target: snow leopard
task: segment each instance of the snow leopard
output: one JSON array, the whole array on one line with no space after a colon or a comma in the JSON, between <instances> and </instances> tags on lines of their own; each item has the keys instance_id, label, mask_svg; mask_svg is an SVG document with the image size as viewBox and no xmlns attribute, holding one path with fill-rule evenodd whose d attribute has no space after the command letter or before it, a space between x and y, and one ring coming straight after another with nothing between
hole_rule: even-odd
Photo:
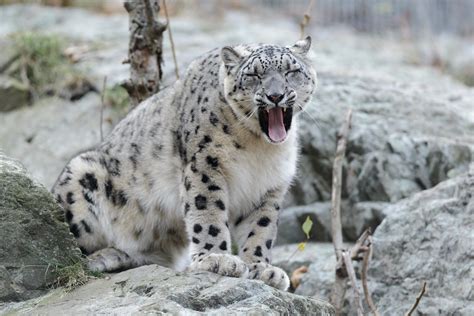
<instances>
[{"instance_id":1,"label":"snow leopard","mask_svg":"<svg viewBox=\"0 0 474 316\"><path fill-rule=\"evenodd\" d=\"M225 276L258 279L277 289L288 290L289 278L283 270L272 265L271 250L277 235L278 219L282 201L295 175L298 155L298 117L311 99L316 87L316 74L308 56L312 38L308 37L289 46L269 45L264 44L227 46L212 50L190 63L183 78L144 101L128 113L98 146L75 157L67 164L53 187L52 192L63 209L65 218L83 253L87 256L88 266L92 271L117 271L148 264L156 264L182 271L208 271Z\"/></svg>"}]
</instances>

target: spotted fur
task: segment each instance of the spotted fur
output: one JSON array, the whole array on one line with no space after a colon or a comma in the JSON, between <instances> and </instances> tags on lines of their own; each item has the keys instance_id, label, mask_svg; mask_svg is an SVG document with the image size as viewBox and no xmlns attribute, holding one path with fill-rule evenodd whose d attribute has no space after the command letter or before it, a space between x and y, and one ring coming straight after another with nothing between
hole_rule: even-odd
<instances>
[{"instance_id":1,"label":"spotted fur","mask_svg":"<svg viewBox=\"0 0 474 316\"><path fill-rule=\"evenodd\" d=\"M271 265L271 249L276 236L279 206L295 174L297 157L297 115L309 100L316 86L316 74L305 56L311 43L308 37L290 47L270 45L243 45L213 50L192 62L182 80L145 101L128 114L96 149L81 154L70 161L53 187L53 192L64 209L66 221L84 253L89 255L89 268L99 271L113 271L151 263L155 263L176 269L203 270L230 276L260 279L274 287L285 289L289 286L288 277L282 270ZM273 140L267 131L269 122L264 116L270 108L284 114L285 124L284 139ZM239 251L238 257L231 254L231 243L237 244Z\"/></svg>"}]
</instances>

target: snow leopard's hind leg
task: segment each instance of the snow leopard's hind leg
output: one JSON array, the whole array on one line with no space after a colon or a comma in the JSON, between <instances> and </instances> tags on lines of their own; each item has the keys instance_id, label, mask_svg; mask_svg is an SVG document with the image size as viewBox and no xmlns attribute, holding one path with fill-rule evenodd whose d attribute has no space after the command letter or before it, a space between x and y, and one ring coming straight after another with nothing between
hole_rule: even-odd
<instances>
[{"instance_id":1,"label":"snow leopard's hind leg","mask_svg":"<svg viewBox=\"0 0 474 316\"><path fill-rule=\"evenodd\" d=\"M100 218L105 219L108 214L101 214L104 210L98 205L105 206L104 200L108 197L116 207L123 207L127 202L127 198L124 192L113 187L113 176L119 176L119 162L115 159L106 157L102 154L94 151L90 151L73 158L65 168L54 186L52 192L64 210L65 221L69 224L70 232L74 235L81 250L88 258L89 268L94 271L111 271L127 269L136 265L129 254L110 246L104 233Z\"/></svg>"}]
</instances>

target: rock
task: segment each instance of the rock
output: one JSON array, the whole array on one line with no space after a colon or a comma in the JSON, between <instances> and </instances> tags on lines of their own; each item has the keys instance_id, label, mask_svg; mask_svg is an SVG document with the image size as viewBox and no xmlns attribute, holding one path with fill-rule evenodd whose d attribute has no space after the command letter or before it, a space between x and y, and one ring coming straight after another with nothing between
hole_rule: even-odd
<instances>
[{"instance_id":1,"label":"rock","mask_svg":"<svg viewBox=\"0 0 474 316\"><path fill-rule=\"evenodd\" d=\"M318 202L304 206L290 207L283 210L280 215L278 231L278 237L276 242L278 245L301 242L306 240L306 236L301 228L308 215L313 222L313 227L311 231L311 241L331 241L331 202ZM364 230L370 227L373 232L386 216L385 208L391 203L381 202L362 202L351 205L346 201L343 201L341 207L341 221L344 239L348 241L355 241L362 234Z\"/></svg>"},{"instance_id":2,"label":"rock","mask_svg":"<svg viewBox=\"0 0 474 316\"><path fill-rule=\"evenodd\" d=\"M57 98L49 98L43 99L33 106L17 111L8 112L0 116L0 146L7 155L21 160L34 177L47 187L51 188L61 171L69 160L78 153L93 147L100 142L100 112L101 106L100 95L95 93L89 93L78 101L72 102ZM113 124L117 119L114 112L107 106L104 110L103 130L105 136L111 129Z\"/></svg>"},{"instance_id":3,"label":"rock","mask_svg":"<svg viewBox=\"0 0 474 316\"><path fill-rule=\"evenodd\" d=\"M452 82L443 88L416 82L405 82L398 78L379 78L375 76L349 74L333 71L320 73L319 80L321 84L314 101L309 107L301 123L301 137L302 153L299 176L287 199L287 205L296 204L307 204L317 201L330 201L332 174L332 163L335 151L336 134L349 107L353 107L353 119L346 152L347 162L344 168L343 197L350 199L352 203L369 201L394 202L431 187L448 178L450 174L465 171L474 156L474 135L465 132L474 128L474 92Z\"/></svg>"},{"instance_id":4,"label":"rock","mask_svg":"<svg viewBox=\"0 0 474 316\"><path fill-rule=\"evenodd\" d=\"M62 314L66 311L72 311L76 314L175 314L198 315L205 314L228 315L244 315L248 314L263 315L334 315L334 310L332 306L324 301L280 291L265 285L260 281L224 277L211 273L184 273L175 271L155 265L148 265L116 274L106 278L91 281L87 284L68 293L57 291L39 299L5 307L3 311L22 315L31 313L33 307L35 314L44 315Z\"/></svg>"},{"instance_id":5,"label":"rock","mask_svg":"<svg viewBox=\"0 0 474 316\"><path fill-rule=\"evenodd\" d=\"M0 301L27 299L41 294L61 276L61 269L81 262L80 252L76 246L73 236L69 232L66 224L57 219L61 217L62 211L52 196L43 186L32 180L26 170L16 161L4 156L0 151Z\"/></svg>"},{"instance_id":6,"label":"rock","mask_svg":"<svg viewBox=\"0 0 474 316\"><path fill-rule=\"evenodd\" d=\"M29 90L27 86L17 80L10 77L4 75L0 75L0 112L4 112L13 110L21 107L27 105L29 98Z\"/></svg>"},{"instance_id":7,"label":"rock","mask_svg":"<svg viewBox=\"0 0 474 316\"><path fill-rule=\"evenodd\" d=\"M419 292L423 281L427 282L427 291L416 311L421 315L474 315L474 268L473 264L474 242L474 167L469 173L444 182L434 188L417 194L410 198L393 205L386 210L388 216L377 229L374 236L374 249L373 260L369 272L374 299L380 311L387 314L401 314L407 311Z\"/></svg>"},{"instance_id":8,"label":"rock","mask_svg":"<svg viewBox=\"0 0 474 316\"><path fill-rule=\"evenodd\" d=\"M361 202L351 205L347 203L343 203L341 207L341 221L343 234L343 238L348 241L356 241L367 228L371 228L372 233L387 215L386 207L390 205L390 203L380 202ZM330 219L325 224L328 230L330 231ZM330 213L326 216L330 217Z\"/></svg>"},{"instance_id":9,"label":"rock","mask_svg":"<svg viewBox=\"0 0 474 316\"><path fill-rule=\"evenodd\" d=\"M387 205L408 197L417 192L428 189L449 178L466 171L474 156L474 134L466 132L474 129L474 90L463 87L453 82L445 82L445 87L397 78L384 78L377 74L351 74L346 72L333 70L319 73L320 88L301 120L301 146L302 154L297 178L286 199L285 206L300 205L329 201L331 197L332 167L335 152L336 134L349 107L353 108L352 128L349 135L345 162L343 167L342 208L343 232L348 241L354 241L365 227L375 228L383 217L382 209ZM280 225L283 232L300 231L296 228L301 222L301 218L295 222L294 216L282 214L293 223L291 228ZM328 214L317 213L322 226L329 227ZM292 239L282 238L282 242L300 242L301 234ZM367 203L375 203L376 210L365 210ZM299 208L291 210L301 212Z\"/></svg>"},{"instance_id":10,"label":"rock","mask_svg":"<svg viewBox=\"0 0 474 316\"><path fill-rule=\"evenodd\" d=\"M375 303L381 314L394 315L404 314L410 308L419 292L423 281L428 283L427 290L417 310L420 315L472 315L474 311L473 288L474 269L472 264L474 249L474 167L470 173L443 182L434 188L418 193L411 197L387 207L384 211L387 215L373 236L374 252L368 274L369 286ZM317 296L328 299L334 280L334 270L335 259L332 245L328 244L325 251L322 245L308 246L302 254L296 253L290 262L286 259L274 261L280 266L292 268L310 262L309 270L303 277L295 293L308 296ZM296 249L296 245L276 247L275 257L288 258L288 252L284 253L285 249ZM351 292L348 291L344 311L350 311ZM304 257L304 252L310 249L309 254ZM356 265L356 273L360 267Z\"/></svg>"},{"instance_id":11,"label":"rock","mask_svg":"<svg viewBox=\"0 0 474 316\"><path fill-rule=\"evenodd\" d=\"M307 238L301 227L308 216L313 220L313 225L310 236L312 241L331 241L330 224L330 203L315 203L304 206L292 207L285 209L281 212L279 220L278 233L276 244L281 245L291 243L297 243L305 241Z\"/></svg>"},{"instance_id":12,"label":"rock","mask_svg":"<svg viewBox=\"0 0 474 316\"><path fill-rule=\"evenodd\" d=\"M300 295L309 296L316 296L325 300L329 299L329 293L334 282L335 268L335 258L334 247L332 243L320 243L308 242L303 251L298 251L298 244L290 244L276 247L272 249L273 264L283 269L291 276L293 271L302 266L306 266L310 269L303 275L300 286L296 289L295 293Z\"/></svg>"}]
</instances>

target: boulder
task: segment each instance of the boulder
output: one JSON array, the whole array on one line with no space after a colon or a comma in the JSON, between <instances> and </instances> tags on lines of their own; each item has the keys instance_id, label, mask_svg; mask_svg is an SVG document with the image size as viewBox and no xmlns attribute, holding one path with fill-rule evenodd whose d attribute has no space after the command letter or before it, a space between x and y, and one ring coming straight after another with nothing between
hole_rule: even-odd
<instances>
[{"instance_id":1,"label":"boulder","mask_svg":"<svg viewBox=\"0 0 474 316\"><path fill-rule=\"evenodd\" d=\"M50 193L40 184L33 180L24 167L14 160L7 157L0 152L0 301L10 301L27 299L44 293L52 284L64 279L65 275L62 274L66 268L81 263L81 255L66 224L57 219L62 217L62 211Z\"/></svg>"},{"instance_id":2,"label":"boulder","mask_svg":"<svg viewBox=\"0 0 474 316\"><path fill-rule=\"evenodd\" d=\"M196 315L208 314L221 315L245 315L249 314L258 315L334 315L334 308L328 303L318 299L310 298L280 291L265 285L260 281L236 278L230 278L207 272L193 273L178 272L155 265L148 265L122 272L103 279L94 280L85 285L68 293L58 290L38 299L4 307L2 311L21 315L30 314L33 307L36 315L51 315L62 314L67 310L79 315L86 314L153 314Z\"/></svg>"},{"instance_id":3,"label":"boulder","mask_svg":"<svg viewBox=\"0 0 474 316\"><path fill-rule=\"evenodd\" d=\"M444 87L428 85L418 82L406 82L400 78L379 78L374 75L356 75L338 72L321 72L318 77L321 84L313 102L302 116L301 125L301 145L302 155L298 177L287 199L286 205L303 205L319 201L329 201L331 196L332 168L336 143L336 134L348 109L353 108L352 128L349 135L343 177L343 199L349 199L352 203L369 201L386 202L395 202L422 190L430 188L453 175L466 171L474 155L474 135L466 131L474 130L474 92L452 82L444 82Z\"/></svg>"},{"instance_id":4,"label":"boulder","mask_svg":"<svg viewBox=\"0 0 474 316\"><path fill-rule=\"evenodd\" d=\"M423 281L427 281L427 291L420 303L417 310L420 315L474 315L474 268L473 264L474 244L474 167L469 173L444 182L434 188L417 194L388 208L387 217L377 229L374 236L374 249L373 260L369 272L374 299L380 311L389 314L401 314L407 311L419 292Z\"/></svg>"},{"instance_id":5,"label":"boulder","mask_svg":"<svg viewBox=\"0 0 474 316\"><path fill-rule=\"evenodd\" d=\"M385 206L432 187L445 180L467 171L469 163L474 159L474 134L467 132L474 130L474 91L433 73L443 84L416 81L412 82L400 77L383 77L379 74L367 73L356 75L338 70L319 72L320 86L313 101L302 115L300 127L301 156L297 178L285 201L284 206L307 205L316 202L329 202L331 197L332 171L337 132L349 108L353 108L352 128L349 134L345 160L343 168L342 211L343 232L348 241L355 241L365 227L375 228L383 218ZM329 228L329 206L314 213L319 218L318 223ZM283 212L282 217L294 223L297 217L301 223L301 209L291 209ZM281 242L299 242L299 234L296 239L281 238ZM293 226L282 231L299 231ZM293 216L284 213L293 211L298 212Z\"/></svg>"},{"instance_id":6,"label":"boulder","mask_svg":"<svg viewBox=\"0 0 474 316\"><path fill-rule=\"evenodd\" d=\"M29 91L28 86L13 78L4 75L0 75L0 112L5 112L13 110L21 107L27 105L29 98Z\"/></svg>"},{"instance_id":7,"label":"boulder","mask_svg":"<svg viewBox=\"0 0 474 316\"><path fill-rule=\"evenodd\" d=\"M411 197L387 207L384 211L387 215L375 232L373 239L374 253L368 273L369 287L378 310L384 315L401 315L409 310L420 290L423 281L427 281L427 290L417 309L419 315L474 315L474 291L473 287L474 269L473 265L474 239L474 167L470 173L445 181L433 188L416 194ZM330 243L325 247L316 244L305 249L300 255L297 251L291 260L282 259L274 261L280 266L290 269L309 263L309 271L302 276L301 285L296 289L295 294L321 297L328 300L333 285L335 260L334 251ZM296 245L276 247L275 257L289 258L288 252L284 254L284 249L296 249ZM352 300L352 292L348 290L344 310L351 314L349 304ZM355 265L356 274L360 267Z\"/></svg>"}]
</instances>

